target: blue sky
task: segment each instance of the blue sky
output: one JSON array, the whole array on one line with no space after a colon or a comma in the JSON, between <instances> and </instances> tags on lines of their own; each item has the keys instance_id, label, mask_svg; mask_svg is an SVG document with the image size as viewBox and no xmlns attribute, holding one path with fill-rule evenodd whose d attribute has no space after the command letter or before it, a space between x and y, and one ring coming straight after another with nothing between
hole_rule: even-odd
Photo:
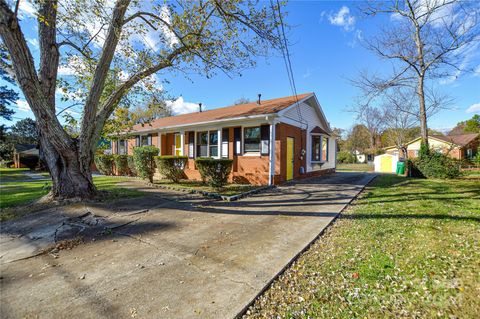
<instances>
[{"instance_id":1,"label":"blue sky","mask_svg":"<svg viewBox=\"0 0 480 319\"><path fill-rule=\"evenodd\" d=\"M371 53L363 48L360 43L361 39L376 32L379 25L388 22L388 17L369 19L365 19L360 16L356 7L359 2L323 1L291 1L283 10L288 12L285 22L292 26L288 35L291 45L290 50L293 69L298 93L315 92L332 126L347 129L355 123L354 115L346 110L351 105L358 92L349 82L348 78L354 78L360 70L380 71L387 66ZM201 101L207 109L229 105L242 96L254 101L259 92L264 99L292 95L283 60L279 54L267 58L259 58L256 68L245 71L240 77L229 78L221 73L211 79L193 75L189 80L178 74L166 79L171 83L164 86L172 96L182 97L175 104L177 109L189 110L196 108L195 104ZM429 119L429 126L438 129L452 128L458 122L470 118L476 113L480 113L480 72L472 74L466 74L457 79L438 83L440 90L451 95L455 100L454 109L441 112ZM31 40L31 47L35 49L35 19L26 19L24 29ZM24 101L20 100L14 116L18 118L33 117ZM471 57L471 63L480 71L480 54ZM1 119L0 123L13 124Z\"/></svg>"}]
</instances>

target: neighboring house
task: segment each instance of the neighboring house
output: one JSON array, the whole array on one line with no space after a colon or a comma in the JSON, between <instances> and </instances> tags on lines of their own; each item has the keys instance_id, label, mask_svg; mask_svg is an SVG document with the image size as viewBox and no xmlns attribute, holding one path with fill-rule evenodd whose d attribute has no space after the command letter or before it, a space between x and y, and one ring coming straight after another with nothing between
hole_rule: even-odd
<instances>
[{"instance_id":1,"label":"neighboring house","mask_svg":"<svg viewBox=\"0 0 480 319\"><path fill-rule=\"evenodd\" d=\"M230 180L241 183L263 184L276 184L289 180L304 177L321 175L335 171L336 157L336 140L314 93L300 95L243 104L158 119L147 125L135 125L125 138L112 143L112 153L117 154L132 154L135 146L153 145L160 148L160 155L183 155L189 158L185 173L189 179L200 179L200 175L194 164L194 158L201 157L228 158L233 159L232 174Z\"/></svg>"},{"instance_id":2,"label":"neighboring house","mask_svg":"<svg viewBox=\"0 0 480 319\"><path fill-rule=\"evenodd\" d=\"M27 168L27 167L32 169L36 167L38 163L39 159L39 150L37 144L16 144L14 147L14 152L13 156L14 162L14 167L17 168Z\"/></svg>"},{"instance_id":3,"label":"neighboring house","mask_svg":"<svg viewBox=\"0 0 480 319\"><path fill-rule=\"evenodd\" d=\"M446 136L438 135L433 135L429 136L429 144L430 148L448 155L453 158L458 159L470 159L477 155L479 148L480 133L472 133L471 134L453 135ZM417 138L406 144L407 154L408 159L417 157L420 149L421 142L421 138ZM386 153L403 157L405 157L405 153L394 146L385 149Z\"/></svg>"},{"instance_id":4,"label":"neighboring house","mask_svg":"<svg viewBox=\"0 0 480 319\"><path fill-rule=\"evenodd\" d=\"M354 154L358 163L370 163L374 161L374 155L370 153L368 154L366 154L355 149Z\"/></svg>"}]
</instances>

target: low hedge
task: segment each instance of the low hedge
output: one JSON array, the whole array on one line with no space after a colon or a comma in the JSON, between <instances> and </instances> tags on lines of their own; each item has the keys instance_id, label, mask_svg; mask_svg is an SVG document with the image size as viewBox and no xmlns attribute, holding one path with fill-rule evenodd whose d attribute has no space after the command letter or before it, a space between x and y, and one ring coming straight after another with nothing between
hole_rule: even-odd
<instances>
[{"instance_id":1,"label":"low hedge","mask_svg":"<svg viewBox=\"0 0 480 319\"><path fill-rule=\"evenodd\" d=\"M117 175L128 175L129 173L128 160L128 156L126 155L113 155L113 158L116 170Z\"/></svg>"},{"instance_id":2,"label":"low hedge","mask_svg":"<svg viewBox=\"0 0 480 319\"><path fill-rule=\"evenodd\" d=\"M182 179L186 177L184 171L188 158L187 156L156 156L155 159L156 164L159 171L164 177L174 182L178 182L181 178Z\"/></svg>"},{"instance_id":3,"label":"low hedge","mask_svg":"<svg viewBox=\"0 0 480 319\"><path fill-rule=\"evenodd\" d=\"M207 182L211 186L215 188L220 188L227 184L229 174L230 174L232 167L233 160L229 159L198 158L195 161L196 166L200 173L203 181Z\"/></svg>"},{"instance_id":4,"label":"low hedge","mask_svg":"<svg viewBox=\"0 0 480 319\"><path fill-rule=\"evenodd\" d=\"M129 171L129 174L132 176L137 176L137 170L136 170L134 162L133 157L132 155L127 155L127 163Z\"/></svg>"},{"instance_id":5,"label":"low hedge","mask_svg":"<svg viewBox=\"0 0 480 319\"><path fill-rule=\"evenodd\" d=\"M113 156L108 154L101 154L103 155L99 155L95 156L94 161L97 168L100 173L106 175L113 175L113 165L114 159L113 161Z\"/></svg>"},{"instance_id":6,"label":"low hedge","mask_svg":"<svg viewBox=\"0 0 480 319\"><path fill-rule=\"evenodd\" d=\"M135 147L133 150L133 159L136 171L138 176L147 179L153 184L153 176L155 172L155 162L154 157L158 155L159 151L158 147L150 146L143 146L141 147Z\"/></svg>"}]
</instances>

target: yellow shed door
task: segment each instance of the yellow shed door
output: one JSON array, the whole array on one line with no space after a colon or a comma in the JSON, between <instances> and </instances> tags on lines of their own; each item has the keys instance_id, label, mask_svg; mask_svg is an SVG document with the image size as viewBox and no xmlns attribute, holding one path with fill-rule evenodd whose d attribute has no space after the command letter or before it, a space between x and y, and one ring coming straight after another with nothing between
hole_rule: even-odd
<instances>
[{"instance_id":1,"label":"yellow shed door","mask_svg":"<svg viewBox=\"0 0 480 319\"><path fill-rule=\"evenodd\" d=\"M293 179L294 156L294 138L288 137L287 138L287 147L286 166L287 170L286 175L286 179L289 180Z\"/></svg>"},{"instance_id":2,"label":"yellow shed door","mask_svg":"<svg viewBox=\"0 0 480 319\"><path fill-rule=\"evenodd\" d=\"M381 164L380 171L383 172L388 173L392 173L392 157L390 156L382 156L381 159Z\"/></svg>"}]
</instances>

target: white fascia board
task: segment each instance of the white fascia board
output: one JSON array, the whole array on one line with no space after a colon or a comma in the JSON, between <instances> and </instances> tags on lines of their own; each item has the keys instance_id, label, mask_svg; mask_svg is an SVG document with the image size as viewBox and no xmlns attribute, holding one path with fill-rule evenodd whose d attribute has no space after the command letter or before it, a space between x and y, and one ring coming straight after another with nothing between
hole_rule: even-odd
<instances>
[{"instance_id":1,"label":"white fascia board","mask_svg":"<svg viewBox=\"0 0 480 319\"><path fill-rule=\"evenodd\" d=\"M198 122L192 123L190 124L167 126L159 128L152 128L147 130L135 131L131 131L122 135L143 135L151 133L162 132L170 131L171 132L182 130L197 130L197 131L201 128L211 128L213 129L228 126L236 125L241 126L245 123L251 124L253 125L258 123L267 122L271 121L273 118L277 117L277 113L272 113L268 114L264 114L249 116L245 116L221 120L217 120ZM197 127L199 129L192 129Z\"/></svg>"}]
</instances>

